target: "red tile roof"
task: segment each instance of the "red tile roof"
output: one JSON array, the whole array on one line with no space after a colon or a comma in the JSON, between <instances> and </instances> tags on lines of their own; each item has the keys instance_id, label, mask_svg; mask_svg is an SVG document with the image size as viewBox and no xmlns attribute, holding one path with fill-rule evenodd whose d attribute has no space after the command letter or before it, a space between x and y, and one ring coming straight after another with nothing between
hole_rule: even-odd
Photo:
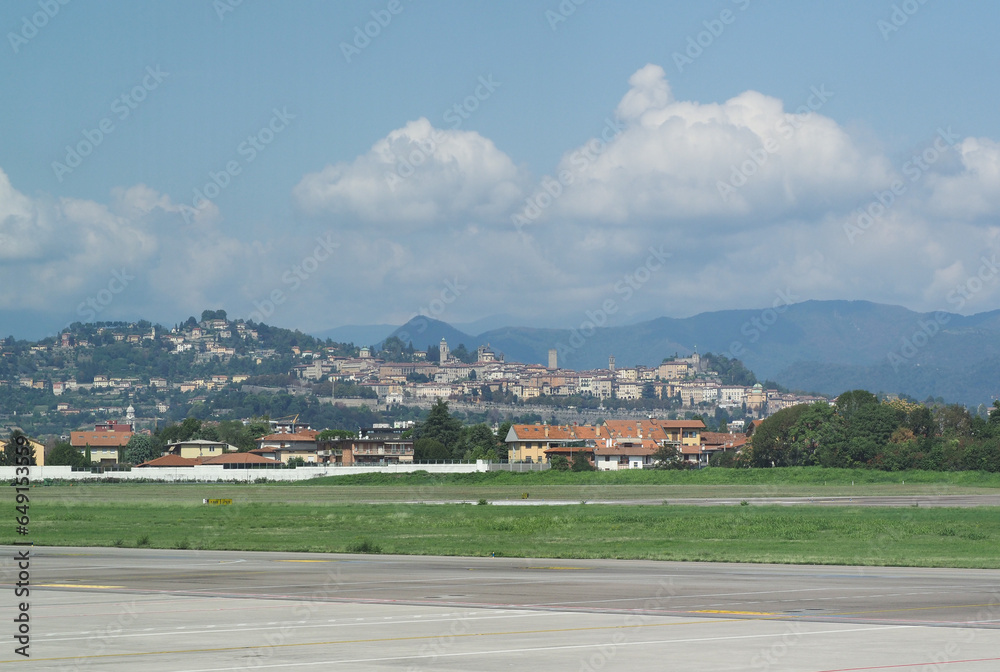
<instances>
[{"instance_id":1,"label":"red tile roof","mask_svg":"<svg viewBox=\"0 0 1000 672\"><path fill-rule=\"evenodd\" d=\"M104 430L96 431L71 431L71 444L75 447L83 447L89 444L92 447L120 447L126 445L133 434L132 432L123 431L119 432Z\"/></svg>"},{"instance_id":2,"label":"red tile roof","mask_svg":"<svg viewBox=\"0 0 1000 672\"><path fill-rule=\"evenodd\" d=\"M641 456L653 455L659 448L658 444L654 441L650 440L643 440L634 442L624 441L616 441L610 446L604 445L603 442L594 448L594 455Z\"/></svg>"},{"instance_id":3,"label":"red tile roof","mask_svg":"<svg viewBox=\"0 0 1000 672\"><path fill-rule=\"evenodd\" d=\"M258 455L246 452L244 453L231 453L202 459L202 464L210 465L227 464L282 464L278 461Z\"/></svg>"},{"instance_id":4,"label":"red tile roof","mask_svg":"<svg viewBox=\"0 0 1000 672\"><path fill-rule=\"evenodd\" d=\"M279 433L268 435L258 439L258 442L270 442L268 443L281 442L287 443L296 442L306 442L315 443L318 432L311 430L303 430L296 433Z\"/></svg>"},{"instance_id":5,"label":"red tile roof","mask_svg":"<svg viewBox=\"0 0 1000 672\"><path fill-rule=\"evenodd\" d=\"M714 450L724 450L739 448L747 443L747 438L745 434L737 433L702 432L700 436L704 448Z\"/></svg>"},{"instance_id":6,"label":"red tile roof","mask_svg":"<svg viewBox=\"0 0 1000 672\"><path fill-rule=\"evenodd\" d=\"M203 462L200 458L184 458L173 454L169 454L137 465L137 467L192 467Z\"/></svg>"}]
</instances>

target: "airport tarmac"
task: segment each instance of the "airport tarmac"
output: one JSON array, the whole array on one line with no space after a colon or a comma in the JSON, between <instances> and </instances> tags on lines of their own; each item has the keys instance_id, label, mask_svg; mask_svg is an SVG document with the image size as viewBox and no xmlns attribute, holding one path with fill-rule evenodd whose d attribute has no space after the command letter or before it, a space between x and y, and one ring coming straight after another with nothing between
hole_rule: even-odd
<instances>
[{"instance_id":1,"label":"airport tarmac","mask_svg":"<svg viewBox=\"0 0 1000 672\"><path fill-rule=\"evenodd\" d=\"M652 562L640 561L520 559L34 547L30 550L30 659L15 655L13 598L4 601L7 649L0 653L0 666L16 663L24 670L166 671L213 672L244 670L544 670L676 670L687 672L738 670L833 672L871 670L988 672L1000 669L1000 570L973 570ZM4 547L3 589L13 596L12 547Z\"/></svg>"}]
</instances>

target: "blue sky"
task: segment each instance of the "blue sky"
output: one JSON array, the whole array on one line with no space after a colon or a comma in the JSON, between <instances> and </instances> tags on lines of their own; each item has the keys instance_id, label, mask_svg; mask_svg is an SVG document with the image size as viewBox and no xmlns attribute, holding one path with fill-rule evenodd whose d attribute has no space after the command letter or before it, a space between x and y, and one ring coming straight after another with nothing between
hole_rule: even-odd
<instances>
[{"instance_id":1,"label":"blue sky","mask_svg":"<svg viewBox=\"0 0 1000 672\"><path fill-rule=\"evenodd\" d=\"M1000 94L994 82L1000 55L994 46L1000 6L979 2L786 1L646 2L280 2L70 2L17 0L0 5L0 76L5 93L0 120L0 333L39 337L75 320L149 319L171 324L207 308L314 332L345 324L402 323L419 312L456 324L502 314L512 324L574 327L612 300L608 324L730 308L765 307L780 299L864 299L930 311L977 312L996 308L1000 290L991 262L1000 244Z\"/></svg>"}]
</instances>

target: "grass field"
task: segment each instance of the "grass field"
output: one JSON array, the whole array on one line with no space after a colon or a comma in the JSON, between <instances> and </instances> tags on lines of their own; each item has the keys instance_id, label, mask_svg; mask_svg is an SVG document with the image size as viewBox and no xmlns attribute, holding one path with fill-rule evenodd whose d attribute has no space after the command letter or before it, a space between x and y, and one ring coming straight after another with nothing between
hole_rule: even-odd
<instances>
[{"instance_id":1,"label":"grass field","mask_svg":"<svg viewBox=\"0 0 1000 672\"><path fill-rule=\"evenodd\" d=\"M98 503L32 502L31 539L38 545L103 546L328 552L373 552L411 554L569 558L600 558L1000 568L1000 509L904 509L736 506L725 507L577 505L554 507L509 507L454 504L323 504L235 503L231 506L206 506L199 504L183 505L167 502ZM3 543L13 542L12 535L4 534Z\"/></svg>"},{"instance_id":2,"label":"grass field","mask_svg":"<svg viewBox=\"0 0 1000 672\"><path fill-rule=\"evenodd\" d=\"M904 508L732 506L702 507L660 503L675 498L744 498L776 496L995 494L1000 488L1000 475L971 472L887 472L797 468L766 470L641 471L593 473L546 472L521 474L502 472L448 475L412 474L374 474L320 479L292 484L233 484L83 483L35 484L30 490L30 539L38 545L107 546L207 549L338 552L573 558L604 558L1000 568L1000 508ZM532 501L549 499L567 501L647 499L658 503L627 507L604 504L519 507L426 502L520 499L526 493ZM203 506L204 498L231 498L232 506ZM12 526L0 532L0 544L15 541Z\"/></svg>"},{"instance_id":3,"label":"grass field","mask_svg":"<svg viewBox=\"0 0 1000 672\"><path fill-rule=\"evenodd\" d=\"M527 493L531 500L591 501L598 500L661 500L693 498L742 498L800 496L951 495L994 494L1000 491L1000 474L977 472L889 472L811 468L790 468L758 470L707 469L698 471L631 470L619 472L564 472L552 471L525 473L495 472L444 475L379 473L321 478L291 483L242 484L63 483L32 488L39 498L92 502L129 502L136 501L198 503L204 498L232 498L245 503L358 503L443 501L518 500Z\"/></svg>"}]
</instances>

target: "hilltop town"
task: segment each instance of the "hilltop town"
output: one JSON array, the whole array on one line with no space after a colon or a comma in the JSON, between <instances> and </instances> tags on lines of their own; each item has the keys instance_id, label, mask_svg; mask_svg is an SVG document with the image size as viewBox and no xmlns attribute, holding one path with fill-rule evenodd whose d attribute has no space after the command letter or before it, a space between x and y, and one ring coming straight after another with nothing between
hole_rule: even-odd
<instances>
[{"instance_id":1,"label":"hilltop town","mask_svg":"<svg viewBox=\"0 0 1000 672\"><path fill-rule=\"evenodd\" d=\"M377 347L323 341L298 332L227 318L225 311L203 311L201 321L193 318L169 328L145 322L73 324L58 335L33 343L6 338L0 347L0 420L6 432L16 428L42 439L70 439L70 433L117 422L146 434L189 417L212 421L298 415L314 427L351 428L419 419L436 399L448 400L471 421L487 421L497 428L501 421L527 422L580 416L578 421L652 416L674 419L705 418L708 428L742 429L745 421L768 416L785 407L819 398L764 387L738 361L695 353L686 357L666 357L658 365L618 367L612 354L605 369L579 371L561 368L554 349L545 365L507 361L486 342L470 350L464 343L453 346L442 340L438 347L420 351L392 336Z\"/></svg>"}]
</instances>

